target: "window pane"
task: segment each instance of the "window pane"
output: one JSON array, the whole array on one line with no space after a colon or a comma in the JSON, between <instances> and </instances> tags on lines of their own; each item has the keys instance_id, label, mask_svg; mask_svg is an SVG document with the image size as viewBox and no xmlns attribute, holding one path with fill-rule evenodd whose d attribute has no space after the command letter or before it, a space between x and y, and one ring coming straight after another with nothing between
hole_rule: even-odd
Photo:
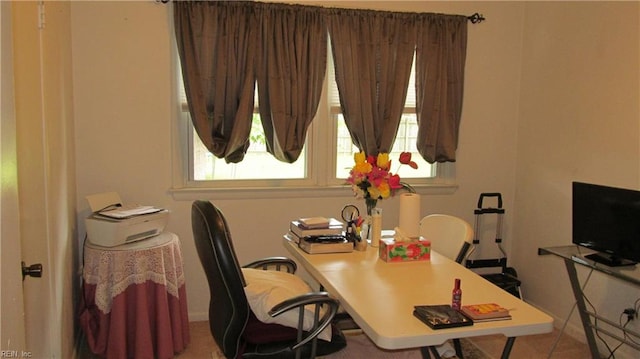
<instances>
[{"instance_id":1,"label":"window pane","mask_svg":"<svg viewBox=\"0 0 640 359\"><path fill-rule=\"evenodd\" d=\"M227 164L224 159L219 159L212 155L204 146L193 129L193 180L199 181L203 180L241 180L264 179L300 179L305 178L306 149L294 164L290 164L276 160L271 154L266 151L265 137L258 113L254 114L252 128L250 135L250 145L244 159L239 163Z\"/></svg>"},{"instance_id":2,"label":"window pane","mask_svg":"<svg viewBox=\"0 0 640 359\"><path fill-rule=\"evenodd\" d=\"M416 141L418 129L415 114L409 114L405 113L402 117L397 136L390 154L390 158L392 162L391 172L399 175L402 179L407 178L430 178L435 177L435 165L431 165L423 159L417 151L416 146ZM337 114L336 117L338 129L338 137L336 167L336 179L347 178L350 170L354 164L353 155L360 150L352 144L351 139L342 114ZM400 165L399 156L401 152L411 152L413 161L417 163L418 169L416 170L406 165Z\"/></svg>"}]
</instances>

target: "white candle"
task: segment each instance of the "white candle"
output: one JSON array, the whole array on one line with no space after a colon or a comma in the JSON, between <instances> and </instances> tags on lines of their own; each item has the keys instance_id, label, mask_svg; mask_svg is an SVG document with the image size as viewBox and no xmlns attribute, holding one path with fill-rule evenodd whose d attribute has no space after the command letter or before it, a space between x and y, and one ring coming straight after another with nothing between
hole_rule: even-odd
<instances>
[{"instance_id":1,"label":"white candle","mask_svg":"<svg viewBox=\"0 0 640 359\"><path fill-rule=\"evenodd\" d=\"M371 247L378 247L381 238L382 226L382 208L374 208L372 211L372 224L371 229L372 233L371 240Z\"/></svg>"}]
</instances>

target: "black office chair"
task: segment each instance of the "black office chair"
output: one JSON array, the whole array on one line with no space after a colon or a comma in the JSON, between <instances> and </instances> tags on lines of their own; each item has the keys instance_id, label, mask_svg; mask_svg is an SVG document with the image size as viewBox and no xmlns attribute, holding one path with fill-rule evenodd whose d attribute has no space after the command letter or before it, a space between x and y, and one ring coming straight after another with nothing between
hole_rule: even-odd
<instances>
[{"instance_id":1,"label":"black office chair","mask_svg":"<svg viewBox=\"0 0 640 359\"><path fill-rule=\"evenodd\" d=\"M221 211L208 201L195 201L192 205L192 228L197 251L208 281L210 292L209 319L212 336L226 357L233 358L313 358L317 355L327 355L340 350L346 346L346 341L343 335L337 328L332 328L331 342L316 338L330 324L340 304L325 292L313 292L287 300L274 307L269 313L273 318L293 309L301 314L297 329L277 324L260 322L252 311L244 290L246 282L234 251L229 228ZM282 270L294 273L297 265L289 258L277 257L254 262L245 267ZM302 309L309 304L316 307L313 327L308 332L302 329ZM325 310L323 316L319 315L321 305Z\"/></svg>"}]
</instances>

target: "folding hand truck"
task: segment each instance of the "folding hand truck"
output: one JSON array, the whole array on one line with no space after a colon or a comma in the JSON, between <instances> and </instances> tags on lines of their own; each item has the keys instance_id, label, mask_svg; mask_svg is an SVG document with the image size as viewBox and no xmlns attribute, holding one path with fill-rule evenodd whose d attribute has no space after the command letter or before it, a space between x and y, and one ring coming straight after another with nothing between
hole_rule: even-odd
<instances>
[{"instance_id":1,"label":"folding hand truck","mask_svg":"<svg viewBox=\"0 0 640 359\"><path fill-rule=\"evenodd\" d=\"M478 202L478 208L474 210L475 217L473 245L466 257L465 266L470 269L479 268L500 268L500 273L480 274L483 277L499 287L517 297L522 298L521 288L520 290L521 281L517 279L517 273L515 269L507 266L507 257L506 253L502 247L502 222L505 211L502 207L502 197L500 193L481 193ZM475 249L480 243L479 235L481 222L481 216L486 214L496 214L497 218L496 223L496 236L495 241L502 256L503 257L490 259L470 259L471 255ZM483 207L483 200L489 197L497 197L497 208L487 207Z\"/></svg>"}]
</instances>

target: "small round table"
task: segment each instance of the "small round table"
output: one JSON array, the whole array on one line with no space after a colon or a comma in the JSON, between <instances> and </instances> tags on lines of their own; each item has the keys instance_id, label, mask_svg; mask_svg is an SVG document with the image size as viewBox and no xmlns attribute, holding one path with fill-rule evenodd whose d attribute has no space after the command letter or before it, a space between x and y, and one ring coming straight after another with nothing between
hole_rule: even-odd
<instances>
[{"instance_id":1,"label":"small round table","mask_svg":"<svg viewBox=\"0 0 640 359\"><path fill-rule=\"evenodd\" d=\"M102 247L86 241L84 248L83 287L80 303L80 323L92 352L109 359L144 358L167 359L184 350L190 339L184 272L179 238L171 232L163 232L157 236L140 241L115 247Z\"/></svg>"}]
</instances>

